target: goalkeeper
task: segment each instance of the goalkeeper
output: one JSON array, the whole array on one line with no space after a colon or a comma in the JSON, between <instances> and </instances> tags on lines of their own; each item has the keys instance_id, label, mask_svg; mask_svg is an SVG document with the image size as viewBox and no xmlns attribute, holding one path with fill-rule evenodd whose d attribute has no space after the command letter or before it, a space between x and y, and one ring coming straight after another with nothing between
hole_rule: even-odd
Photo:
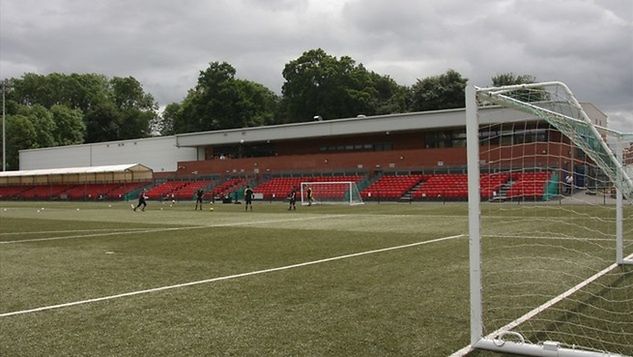
<instances>
[{"instance_id":1,"label":"goalkeeper","mask_svg":"<svg viewBox=\"0 0 633 357\"><path fill-rule=\"evenodd\" d=\"M306 195L308 204L308 206L311 206L314 199L313 196L313 192L311 187L309 186L308 186L306 191Z\"/></svg>"},{"instance_id":2,"label":"goalkeeper","mask_svg":"<svg viewBox=\"0 0 633 357\"><path fill-rule=\"evenodd\" d=\"M198 189L196 193L196 204L194 210L198 210L198 206L201 211L202 209L204 192L202 189Z\"/></svg>"}]
</instances>

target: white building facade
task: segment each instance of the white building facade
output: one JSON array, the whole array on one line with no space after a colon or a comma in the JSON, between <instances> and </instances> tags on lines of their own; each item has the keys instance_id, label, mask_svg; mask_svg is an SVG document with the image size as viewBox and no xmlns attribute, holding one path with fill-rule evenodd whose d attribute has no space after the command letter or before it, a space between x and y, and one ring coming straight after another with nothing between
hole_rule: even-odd
<instances>
[{"instance_id":1,"label":"white building facade","mask_svg":"<svg viewBox=\"0 0 633 357\"><path fill-rule=\"evenodd\" d=\"M155 172L172 172L177 170L177 162L197 160L198 149L190 147L178 147L176 136L164 136L166 137L147 138L97 143L24 150L19 151L20 170L46 169L72 167L85 167L137 163L141 163L150 168Z\"/></svg>"}]
</instances>

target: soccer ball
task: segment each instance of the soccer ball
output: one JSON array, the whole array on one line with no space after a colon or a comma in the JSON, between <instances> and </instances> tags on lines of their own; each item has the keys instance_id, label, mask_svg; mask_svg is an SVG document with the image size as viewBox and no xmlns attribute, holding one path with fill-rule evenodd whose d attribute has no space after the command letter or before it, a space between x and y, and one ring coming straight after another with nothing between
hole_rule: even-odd
<instances>
[{"instance_id":1,"label":"soccer ball","mask_svg":"<svg viewBox=\"0 0 633 357\"><path fill-rule=\"evenodd\" d=\"M77 207L76 211L80 211L79 207L78 209Z\"/></svg>"},{"instance_id":2,"label":"soccer ball","mask_svg":"<svg viewBox=\"0 0 633 357\"><path fill-rule=\"evenodd\" d=\"M214 211L214 209L215 208L211 207L210 206L209 211Z\"/></svg>"}]
</instances>

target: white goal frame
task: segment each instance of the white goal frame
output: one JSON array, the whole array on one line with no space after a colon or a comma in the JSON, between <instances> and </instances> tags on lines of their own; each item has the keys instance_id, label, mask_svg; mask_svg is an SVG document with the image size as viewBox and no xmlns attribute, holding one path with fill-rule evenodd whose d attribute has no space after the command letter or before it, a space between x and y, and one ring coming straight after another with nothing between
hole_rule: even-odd
<instances>
[{"instance_id":1,"label":"white goal frame","mask_svg":"<svg viewBox=\"0 0 633 357\"><path fill-rule=\"evenodd\" d=\"M579 104L565 84L558 82L550 82L492 88L479 88L469 83L466 88L465 96L466 108L466 130L467 142L469 246L470 294L470 345L455 353L451 356L462 356L476 348L508 353L536 356L576 356L589 357L620 356L616 354L606 354L602 352L582 350L562 347L559 342L549 341L537 345L525 343L520 336L510 330L588 284L622 264L633 264L633 255L624 258L623 247L623 188L630 196L631 188L631 181L621 163L622 157L622 147L617 144L615 154L609 150L604 142L601 143L609 154L606 160L611 160L607 164L614 168L611 177L618 176L615 181L616 191L616 245L613 264L602 271L521 317L486 336L483 335L482 277L481 262L480 153L478 103L478 93L483 91L483 96L495 104L493 96L498 93L515 90L516 91L548 85L560 86L572 97L574 107L582 114L581 119L588 119ZM605 128L599 128L608 131L620 140L631 135L615 132ZM557 113L550 114L558 116L558 120L585 121L566 117ZM509 105L518 110L530 112L522 107L523 103L518 101L516 105ZM596 136L598 128L589 124ZM504 336L514 336L509 341Z\"/></svg>"},{"instance_id":2,"label":"white goal frame","mask_svg":"<svg viewBox=\"0 0 633 357\"><path fill-rule=\"evenodd\" d=\"M350 181L319 181L317 182L301 182L300 187L301 205L308 205L310 204L307 200L306 195L306 187L311 186L309 187L332 185L346 185L347 187L346 191L349 197L347 201L327 201L319 200L317 196L311 204L315 205L318 204L341 204L356 205L360 205L364 204L360 195L356 182ZM355 188L358 194L357 199L355 202L353 194Z\"/></svg>"}]
</instances>

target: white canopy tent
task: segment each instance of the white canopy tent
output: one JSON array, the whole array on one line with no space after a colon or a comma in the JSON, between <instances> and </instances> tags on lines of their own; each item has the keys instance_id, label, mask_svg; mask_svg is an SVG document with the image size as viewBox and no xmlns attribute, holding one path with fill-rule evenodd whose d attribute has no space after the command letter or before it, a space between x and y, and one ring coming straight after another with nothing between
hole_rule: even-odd
<instances>
[{"instance_id":1,"label":"white canopy tent","mask_svg":"<svg viewBox=\"0 0 633 357\"><path fill-rule=\"evenodd\" d=\"M21 185L44 184L72 184L95 183L130 182L149 180L153 179L153 171L147 166L137 163L127 164L84 167L78 167L47 169L12 171L0 172L0 185Z\"/></svg>"}]
</instances>

